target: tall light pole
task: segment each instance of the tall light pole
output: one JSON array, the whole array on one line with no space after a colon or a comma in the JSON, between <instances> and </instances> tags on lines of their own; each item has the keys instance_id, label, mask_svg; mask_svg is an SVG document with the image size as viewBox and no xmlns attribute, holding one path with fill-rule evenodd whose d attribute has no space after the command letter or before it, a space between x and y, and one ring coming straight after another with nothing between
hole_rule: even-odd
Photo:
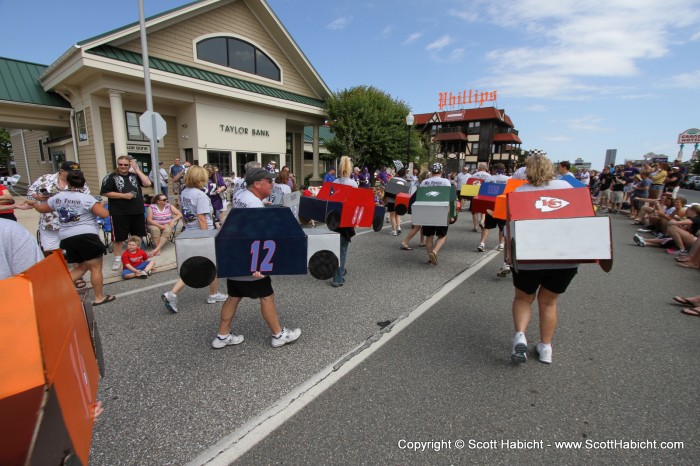
<instances>
[{"instance_id":1,"label":"tall light pole","mask_svg":"<svg viewBox=\"0 0 700 466\"><path fill-rule=\"evenodd\" d=\"M410 137L412 125L414 124L414 116L410 111L409 113L406 117L406 123L408 132L407 149L407 160L406 169L408 170L410 163L410 151L411 137Z\"/></svg>"}]
</instances>

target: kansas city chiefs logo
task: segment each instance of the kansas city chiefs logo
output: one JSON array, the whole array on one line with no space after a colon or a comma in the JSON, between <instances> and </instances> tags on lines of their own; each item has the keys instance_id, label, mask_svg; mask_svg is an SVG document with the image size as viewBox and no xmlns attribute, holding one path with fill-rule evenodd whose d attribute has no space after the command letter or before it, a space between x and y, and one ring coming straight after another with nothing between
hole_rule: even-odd
<instances>
[{"instance_id":1,"label":"kansas city chiefs logo","mask_svg":"<svg viewBox=\"0 0 700 466\"><path fill-rule=\"evenodd\" d=\"M439 196L439 192L434 191L430 191L425 194L427 198L428 197L435 197Z\"/></svg>"},{"instance_id":2,"label":"kansas city chiefs logo","mask_svg":"<svg viewBox=\"0 0 700 466\"><path fill-rule=\"evenodd\" d=\"M549 197L540 197L540 199L535 202L535 208L543 212L551 212L565 207L571 203L562 199Z\"/></svg>"}]
</instances>

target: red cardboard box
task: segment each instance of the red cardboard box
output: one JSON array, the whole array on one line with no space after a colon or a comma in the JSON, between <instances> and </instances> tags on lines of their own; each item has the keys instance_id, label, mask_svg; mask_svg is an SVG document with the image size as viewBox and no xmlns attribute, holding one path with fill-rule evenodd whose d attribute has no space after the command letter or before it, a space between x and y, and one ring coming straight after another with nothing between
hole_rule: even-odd
<instances>
[{"instance_id":1,"label":"red cardboard box","mask_svg":"<svg viewBox=\"0 0 700 466\"><path fill-rule=\"evenodd\" d=\"M518 264L533 263L584 263L597 262L606 272L612 268L612 245L610 217L595 217L589 189L561 189L553 190L514 192L507 195L508 237L511 247L511 259L517 271Z\"/></svg>"}]
</instances>

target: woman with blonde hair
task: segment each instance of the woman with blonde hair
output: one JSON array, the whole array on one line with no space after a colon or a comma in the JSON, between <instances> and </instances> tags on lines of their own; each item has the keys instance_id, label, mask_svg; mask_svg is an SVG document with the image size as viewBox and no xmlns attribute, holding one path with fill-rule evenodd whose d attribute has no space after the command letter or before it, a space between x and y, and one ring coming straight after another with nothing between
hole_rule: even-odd
<instances>
[{"instance_id":1,"label":"woman with blonde hair","mask_svg":"<svg viewBox=\"0 0 700 466\"><path fill-rule=\"evenodd\" d=\"M578 264L562 263L538 263L536 264L519 264L517 272L513 271L513 280L515 292L512 309L515 332L512 342L511 361L516 362L526 362L528 347L525 335L531 316L533 302L537 300L539 312L540 330L540 339L535 348L542 363L552 363L552 340L557 323L557 300L559 295L565 292L577 272ZM533 150L526 161L526 175L529 183L516 188L516 192L562 189L573 188L567 181L556 180L552 163L543 151ZM509 243L506 250L506 263L513 263Z\"/></svg>"},{"instance_id":2,"label":"woman with blonde hair","mask_svg":"<svg viewBox=\"0 0 700 466\"><path fill-rule=\"evenodd\" d=\"M185 175L185 189L181 191L180 205L186 230L213 230L212 207L209 197L202 190L207 184L209 177L208 171L201 166L190 166ZM172 289L162 295L166 308L172 312L178 312L177 303L177 294L185 287L185 283L179 278ZM226 301L228 295L218 292L218 279L215 278L209 286L210 293L207 299L208 305Z\"/></svg>"},{"instance_id":3,"label":"woman with blonde hair","mask_svg":"<svg viewBox=\"0 0 700 466\"><path fill-rule=\"evenodd\" d=\"M340 250L339 267L334 276L331 285L338 288L344 284L346 271L346 262L348 249L351 239L355 234L355 230L352 226L345 228L339 228L335 231L340 234ZM337 177L332 183L351 186L357 188L358 184L351 177L353 170L353 165L351 159L347 156L343 156L340 160L337 172Z\"/></svg>"}]
</instances>

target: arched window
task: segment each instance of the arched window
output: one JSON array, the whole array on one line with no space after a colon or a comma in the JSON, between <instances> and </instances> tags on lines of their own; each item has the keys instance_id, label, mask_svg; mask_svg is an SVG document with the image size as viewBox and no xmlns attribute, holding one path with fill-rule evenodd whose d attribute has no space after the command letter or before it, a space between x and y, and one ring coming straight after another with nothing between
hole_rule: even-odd
<instances>
[{"instance_id":1,"label":"arched window","mask_svg":"<svg viewBox=\"0 0 700 466\"><path fill-rule=\"evenodd\" d=\"M262 51L253 45L247 42L236 38L228 37L211 37L203 40L197 43L196 47L198 59L263 77L274 80L280 81L280 71L278 66Z\"/></svg>"}]
</instances>

